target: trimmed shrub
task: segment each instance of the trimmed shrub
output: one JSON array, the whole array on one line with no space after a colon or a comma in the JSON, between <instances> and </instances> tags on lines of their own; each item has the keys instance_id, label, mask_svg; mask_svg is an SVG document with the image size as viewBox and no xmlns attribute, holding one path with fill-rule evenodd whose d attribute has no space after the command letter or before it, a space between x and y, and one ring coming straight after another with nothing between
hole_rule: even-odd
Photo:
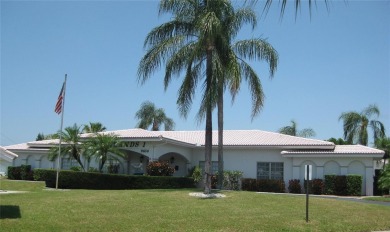
<instances>
[{"instance_id":1,"label":"trimmed shrub","mask_svg":"<svg viewBox=\"0 0 390 232\"><path fill-rule=\"evenodd\" d=\"M87 172L78 172L61 170L59 174L59 182L58 184L59 188L68 189L105 189L109 190L114 189L164 189L187 188L192 188L194 184L193 178L183 177L153 176L120 175L116 174L91 173ZM35 169L35 176L36 180L45 180L47 188L48 187L54 188L56 180L56 170L50 169Z\"/></svg>"},{"instance_id":2,"label":"trimmed shrub","mask_svg":"<svg viewBox=\"0 0 390 232\"><path fill-rule=\"evenodd\" d=\"M331 194L344 196L348 195L352 195L357 196L361 195L362 187L362 176L358 175L347 175L349 176L342 175L338 176L334 175L325 175L325 194Z\"/></svg>"},{"instance_id":3,"label":"trimmed shrub","mask_svg":"<svg viewBox=\"0 0 390 232\"><path fill-rule=\"evenodd\" d=\"M20 166L16 167L10 166L8 168L8 179L19 180L21 180L21 168Z\"/></svg>"},{"instance_id":4,"label":"trimmed shrub","mask_svg":"<svg viewBox=\"0 0 390 232\"><path fill-rule=\"evenodd\" d=\"M288 189L290 194L291 193L300 194L302 191L300 183L300 180L298 179L291 179L293 180L289 180L289 184Z\"/></svg>"},{"instance_id":5,"label":"trimmed shrub","mask_svg":"<svg viewBox=\"0 0 390 232\"><path fill-rule=\"evenodd\" d=\"M33 180L36 181L46 181L44 180L53 178L53 177L49 175L54 175L54 178L56 178L56 170L52 169L34 169L33 174Z\"/></svg>"},{"instance_id":6,"label":"trimmed shrub","mask_svg":"<svg viewBox=\"0 0 390 232\"><path fill-rule=\"evenodd\" d=\"M310 181L311 183L311 193L317 195L319 195L323 194L324 190L324 183L322 179L314 179Z\"/></svg>"},{"instance_id":7,"label":"trimmed shrub","mask_svg":"<svg viewBox=\"0 0 390 232\"><path fill-rule=\"evenodd\" d=\"M335 181L335 185L334 183L335 189L335 195L345 196L348 195L347 192L347 180L346 176L336 176Z\"/></svg>"},{"instance_id":8,"label":"trimmed shrub","mask_svg":"<svg viewBox=\"0 0 390 232\"><path fill-rule=\"evenodd\" d=\"M31 165L21 165L20 168L20 176L22 180L30 180L34 179L32 177Z\"/></svg>"},{"instance_id":9,"label":"trimmed shrub","mask_svg":"<svg viewBox=\"0 0 390 232\"><path fill-rule=\"evenodd\" d=\"M254 179L246 178L242 180L242 190L250 191L267 192L271 192L284 193L285 191L285 184L283 180L263 179L258 180Z\"/></svg>"},{"instance_id":10,"label":"trimmed shrub","mask_svg":"<svg viewBox=\"0 0 390 232\"><path fill-rule=\"evenodd\" d=\"M81 171L81 167L77 166L73 166L69 169L72 171Z\"/></svg>"},{"instance_id":11,"label":"trimmed shrub","mask_svg":"<svg viewBox=\"0 0 390 232\"><path fill-rule=\"evenodd\" d=\"M346 178L346 184L347 194L353 196L360 196L362 191L362 183L363 179L361 175L347 175Z\"/></svg>"},{"instance_id":12,"label":"trimmed shrub","mask_svg":"<svg viewBox=\"0 0 390 232\"><path fill-rule=\"evenodd\" d=\"M323 194L324 190L324 184L322 179L312 179L314 180L309 180L309 194L312 194L319 195ZM304 191L306 194L306 186L307 182L305 179L304 184Z\"/></svg>"},{"instance_id":13,"label":"trimmed shrub","mask_svg":"<svg viewBox=\"0 0 390 232\"><path fill-rule=\"evenodd\" d=\"M150 176L172 176L175 170L174 168L170 166L168 162L152 161L154 162L149 162L146 168L147 174Z\"/></svg>"},{"instance_id":14,"label":"trimmed shrub","mask_svg":"<svg viewBox=\"0 0 390 232\"><path fill-rule=\"evenodd\" d=\"M251 191L257 191L256 186L257 188L256 183L257 180L256 179L244 178L241 180L242 184L242 190Z\"/></svg>"},{"instance_id":15,"label":"trimmed shrub","mask_svg":"<svg viewBox=\"0 0 390 232\"><path fill-rule=\"evenodd\" d=\"M325 175L324 192L325 194L330 195L334 195L335 193L335 183L336 175Z\"/></svg>"}]
</instances>

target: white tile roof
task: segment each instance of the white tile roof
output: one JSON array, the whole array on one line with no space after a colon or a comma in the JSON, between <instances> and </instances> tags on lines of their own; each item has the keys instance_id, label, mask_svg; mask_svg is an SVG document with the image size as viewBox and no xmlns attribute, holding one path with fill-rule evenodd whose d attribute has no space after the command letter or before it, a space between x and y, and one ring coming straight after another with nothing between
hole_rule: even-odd
<instances>
[{"instance_id":1,"label":"white tile roof","mask_svg":"<svg viewBox=\"0 0 390 232\"><path fill-rule=\"evenodd\" d=\"M384 155L384 151L377 149L361 145L336 145L334 149L328 150L296 150L282 151L282 154L287 154L285 155L292 154L343 154L371 154Z\"/></svg>"},{"instance_id":2,"label":"white tile roof","mask_svg":"<svg viewBox=\"0 0 390 232\"><path fill-rule=\"evenodd\" d=\"M277 133L258 130L224 130L223 139L224 146L330 146L333 148L334 144L330 142L319 140L298 137L281 134ZM160 131L153 133L158 133L164 138L180 141L191 144L198 144L204 146L205 140L205 131ZM213 131L213 139L212 144L217 147L218 144L218 131Z\"/></svg>"},{"instance_id":3,"label":"white tile roof","mask_svg":"<svg viewBox=\"0 0 390 232\"><path fill-rule=\"evenodd\" d=\"M330 142L326 141L304 138L286 135L277 133L258 130L224 130L224 145L227 146L330 146L333 148L334 144ZM111 133L116 134L119 138L126 139L165 139L188 144L204 146L205 144L205 130L197 131L149 131L141 129L129 129L127 130L108 131L103 133ZM213 133L213 139L212 144L217 147L218 143L218 131L214 130ZM92 134L86 134L81 137L89 136Z\"/></svg>"},{"instance_id":4,"label":"white tile roof","mask_svg":"<svg viewBox=\"0 0 390 232\"><path fill-rule=\"evenodd\" d=\"M224 146L269 146L298 148L299 147L308 148L313 147L313 149L320 148L329 149L333 149L334 145L333 143L327 141L291 136L277 133L258 130L224 130ZM124 140L135 140L139 139L152 140L165 140L174 143L181 143L193 146L205 146L205 130L195 131L150 131L142 129L129 129L127 130L106 131L105 134L112 133ZM16 145L18 148L25 149L33 147L49 147L53 144L58 144L58 139L53 139L51 140L35 141L27 143L24 148ZM212 143L214 147L218 145L218 132L216 129L213 133L213 139ZM94 134L84 134L80 137L86 138Z\"/></svg>"},{"instance_id":5,"label":"white tile roof","mask_svg":"<svg viewBox=\"0 0 390 232\"><path fill-rule=\"evenodd\" d=\"M381 150L360 145L335 145L331 142L320 140L297 137L277 133L258 130L224 130L224 146L239 147L251 146L258 147L275 147L289 149L282 151L282 155L288 156L317 154L321 155L354 154L368 154L380 156L385 153ZM124 140L136 140L140 139L149 140L164 140L173 143L181 143L190 146L204 146L205 141L205 131L151 131L140 129L129 129L125 130L121 130L102 132L106 134L112 133ZM58 139L35 141L27 143L13 145L4 147L7 150L46 150L54 144L58 144ZM218 146L218 130L213 131L213 146ZM84 134L80 137L86 138L94 134Z\"/></svg>"},{"instance_id":6,"label":"white tile roof","mask_svg":"<svg viewBox=\"0 0 390 232\"><path fill-rule=\"evenodd\" d=\"M3 147L0 146L0 158L4 160L7 160L8 162L12 162L12 160L18 157L18 155L10 151L9 151Z\"/></svg>"}]
</instances>

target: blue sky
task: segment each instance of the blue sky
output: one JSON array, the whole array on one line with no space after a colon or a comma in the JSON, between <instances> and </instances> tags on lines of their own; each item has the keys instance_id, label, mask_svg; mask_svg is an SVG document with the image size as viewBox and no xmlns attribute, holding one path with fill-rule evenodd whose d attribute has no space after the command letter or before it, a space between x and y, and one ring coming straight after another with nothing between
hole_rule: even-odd
<instances>
[{"instance_id":1,"label":"blue sky","mask_svg":"<svg viewBox=\"0 0 390 232\"><path fill-rule=\"evenodd\" d=\"M143 101L148 100L165 109L166 114L176 122L175 130L204 130L204 123L197 123L195 117L199 104L199 91L187 119L180 117L176 104L177 92L181 79L174 80L165 93L163 87L163 67L142 86L137 83L137 70L140 59L144 54L143 42L149 30L168 20L168 16L158 16L157 1L13 1L1 0L1 112L0 129L2 146L35 140L38 133L51 134L60 128L60 116L54 113L54 108L65 74L68 74L64 121L64 126L94 122L101 122L110 130L134 128L137 122L134 116ZM328 139L332 137L342 137L342 123L338 119L341 113L347 111L360 111L371 104L376 104L381 111L380 121L384 123L390 135L390 1L351 1L330 1L329 13L320 1L312 11L311 20L305 1L296 20L292 6L288 7L282 21L279 16L278 0L267 15L261 18L263 2L259 2L255 9L259 15L258 27L253 31L245 26L237 39L257 37L267 38L280 55L278 69L273 79L269 79L267 65L261 62L252 63L260 76L266 98L264 108L255 119L251 121L251 104L247 83L243 83L241 90L234 103L230 102L230 95L226 92L225 109L225 129L256 129L274 131L289 124L292 119L297 121L299 129L310 127L315 130L317 139ZM217 125L214 120L214 130Z\"/></svg>"}]
</instances>

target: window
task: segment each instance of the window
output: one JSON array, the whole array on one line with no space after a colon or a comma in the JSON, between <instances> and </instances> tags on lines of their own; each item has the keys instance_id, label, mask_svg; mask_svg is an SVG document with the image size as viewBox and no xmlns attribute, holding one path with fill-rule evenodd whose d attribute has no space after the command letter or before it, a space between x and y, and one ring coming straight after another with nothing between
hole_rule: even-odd
<instances>
[{"instance_id":1,"label":"window","mask_svg":"<svg viewBox=\"0 0 390 232\"><path fill-rule=\"evenodd\" d=\"M283 180L283 173L284 169L283 164L282 162L258 162L257 165L257 178L260 179L270 179Z\"/></svg>"},{"instance_id":2,"label":"window","mask_svg":"<svg viewBox=\"0 0 390 232\"><path fill-rule=\"evenodd\" d=\"M211 164L211 174L213 174L217 172L218 170L218 161L212 161ZM204 173L205 161L199 161L199 167L201 168L202 172L203 173Z\"/></svg>"}]
</instances>

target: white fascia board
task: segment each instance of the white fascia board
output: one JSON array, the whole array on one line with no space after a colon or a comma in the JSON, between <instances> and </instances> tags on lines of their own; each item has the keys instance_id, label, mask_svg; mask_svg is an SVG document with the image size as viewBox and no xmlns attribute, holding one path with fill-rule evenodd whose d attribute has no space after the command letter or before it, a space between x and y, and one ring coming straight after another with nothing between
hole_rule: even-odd
<instances>
[{"instance_id":1,"label":"white fascia board","mask_svg":"<svg viewBox=\"0 0 390 232\"><path fill-rule=\"evenodd\" d=\"M344 157L358 157L375 158L379 158L379 159L383 158L383 155L379 154L361 154L357 153L353 154L349 153L338 153L320 154L316 153L310 154L283 154L283 151L282 153L282 157L291 158L289 157L304 158L318 158L316 157L325 158Z\"/></svg>"},{"instance_id":2,"label":"white fascia board","mask_svg":"<svg viewBox=\"0 0 390 232\"><path fill-rule=\"evenodd\" d=\"M224 148L244 149L284 149L282 150L288 149L295 150L293 149L300 150L304 149L309 150L324 150L325 152L328 150L332 150L334 149L334 145L296 145L298 146L292 145L287 145L289 146L281 145L224 145ZM218 147L218 145L213 145L213 147Z\"/></svg>"},{"instance_id":3,"label":"white fascia board","mask_svg":"<svg viewBox=\"0 0 390 232\"><path fill-rule=\"evenodd\" d=\"M28 148L30 149L12 149L12 152L22 153L26 153L31 154L31 153L36 154L42 154L43 152L47 152L45 153L49 152L49 149L34 149Z\"/></svg>"}]
</instances>

